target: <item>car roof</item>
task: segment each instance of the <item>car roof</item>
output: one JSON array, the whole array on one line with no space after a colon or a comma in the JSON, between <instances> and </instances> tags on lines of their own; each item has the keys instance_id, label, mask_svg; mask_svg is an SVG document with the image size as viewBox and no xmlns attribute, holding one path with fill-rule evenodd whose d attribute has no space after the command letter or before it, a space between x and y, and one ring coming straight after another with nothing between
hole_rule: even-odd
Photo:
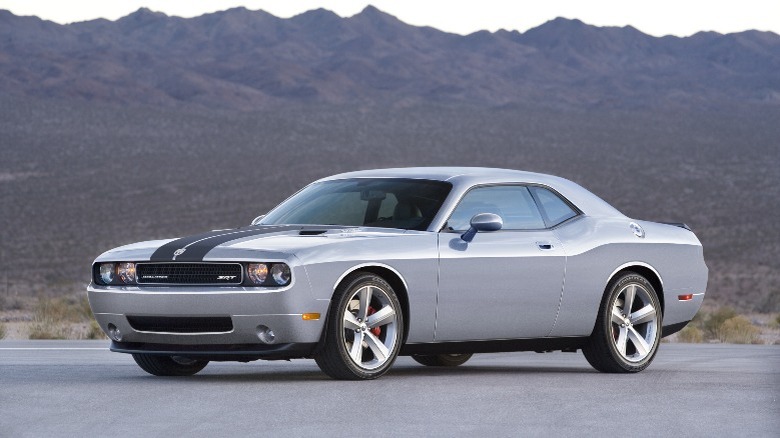
<instances>
[{"instance_id":1,"label":"car roof","mask_svg":"<svg viewBox=\"0 0 780 438\"><path fill-rule=\"evenodd\" d=\"M490 182L496 178L507 181L526 182L530 179L548 176L543 174L508 169L477 167L409 167L407 168L397 168L377 169L356 171L339 174L325 178L322 180L356 178L407 178L446 181L465 178L474 179L483 179Z\"/></svg>"},{"instance_id":2,"label":"car roof","mask_svg":"<svg viewBox=\"0 0 780 438\"><path fill-rule=\"evenodd\" d=\"M536 184L550 187L565 197L586 214L590 216L615 217L625 217L622 213L600 198L578 184L564 178L546 174L508 169L479 167L409 167L365 170L343 173L324 178L319 181L359 178L401 178L435 180L450 182L453 186L453 192L458 198L473 186L486 184L515 183Z\"/></svg>"}]
</instances>

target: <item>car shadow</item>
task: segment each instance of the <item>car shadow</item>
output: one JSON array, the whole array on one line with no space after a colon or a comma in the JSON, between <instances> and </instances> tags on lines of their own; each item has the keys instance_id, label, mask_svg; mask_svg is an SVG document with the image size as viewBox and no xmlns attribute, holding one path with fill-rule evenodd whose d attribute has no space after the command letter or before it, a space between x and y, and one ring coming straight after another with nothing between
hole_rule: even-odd
<instances>
[{"instance_id":1,"label":"car shadow","mask_svg":"<svg viewBox=\"0 0 780 438\"><path fill-rule=\"evenodd\" d=\"M239 371L232 369L227 372L220 370L206 370L201 374L188 377L158 377L149 375L115 376L111 379L131 380L136 381L150 379L157 381L174 381L189 380L201 382L230 383L237 382L291 382L334 381L319 370L287 370L252 368L250 364L248 367ZM581 374L586 375L600 374L594 370L583 367L551 367L507 366L471 366L465 365L458 367L437 367L409 366L393 367L382 379L402 378L463 377L494 376L498 374L512 375L525 374Z\"/></svg>"}]
</instances>

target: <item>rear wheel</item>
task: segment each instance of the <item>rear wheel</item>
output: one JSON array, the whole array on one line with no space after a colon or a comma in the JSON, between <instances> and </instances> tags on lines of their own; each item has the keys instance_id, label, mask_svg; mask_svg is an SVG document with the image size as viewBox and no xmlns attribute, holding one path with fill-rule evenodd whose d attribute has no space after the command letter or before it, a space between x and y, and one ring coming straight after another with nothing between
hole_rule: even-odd
<instances>
[{"instance_id":1,"label":"rear wheel","mask_svg":"<svg viewBox=\"0 0 780 438\"><path fill-rule=\"evenodd\" d=\"M208 365L208 361L194 359L178 356L163 356L144 354L132 354L133 359L143 370L150 374L157 376L188 376L196 374Z\"/></svg>"},{"instance_id":2,"label":"rear wheel","mask_svg":"<svg viewBox=\"0 0 780 438\"><path fill-rule=\"evenodd\" d=\"M583 349L584 356L594 368L602 372L619 373L632 373L645 369L653 360L660 342L662 314L660 304L656 292L647 279L637 274L629 273L616 278L612 281L603 300L595 327L588 344Z\"/></svg>"},{"instance_id":3,"label":"rear wheel","mask_svg":"<svg viewBox=\"0 0 780 438\"><path fill-rule=\"evenodd\" d=\"M332 378L343 380L361 380L374 379L386 373L392 365L398 355L403 337L403 316L400 303L392 287L380 277L371 273L357 272L347 277L334 293L324 336L324 345L314 357L320 369Z\"/></svg>"},{"instance_id":4,"label":"rear wheel","mask_svg":"<svg viewBox=\"0 0 780 438\"><path fill-rule=\"evenodd\" d=\"M412 359L421 364L426 366L447 367L453 367L461 365L470 359L473 354L470 353L466 354L447 354L425 355L411 355Z\"/></svg>"}]
</instances>

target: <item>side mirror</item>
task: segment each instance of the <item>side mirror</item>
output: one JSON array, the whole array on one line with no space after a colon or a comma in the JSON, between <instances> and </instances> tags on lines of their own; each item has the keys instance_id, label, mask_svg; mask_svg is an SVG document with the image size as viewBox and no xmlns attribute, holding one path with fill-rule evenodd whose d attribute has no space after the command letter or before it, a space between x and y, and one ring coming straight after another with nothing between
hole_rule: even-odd
<instances>
[{"instance_id":1,"label":"side mirror","mask_svg":"<svg viewBox=\"0 0 780 438\"><path fill-rule=\"evenodd\" d=\"M255 218L251 223L251 225L258 225L262 219L267 215L263 214Z\"/></svg>"},{"instance_id":2,"label":"side mirror","mask_svg":"<svg viewBox=\"0 0 780 438\"><path fill-rule=\"evenodd\" d=\"M503 221L501 217L492 213L481 213L473 216L470 222L471 227L467 232L461 235L461 239L467 242L471 242L478 231L495 231L500 230L503 226Z\"/></svg>"}]
</instances>

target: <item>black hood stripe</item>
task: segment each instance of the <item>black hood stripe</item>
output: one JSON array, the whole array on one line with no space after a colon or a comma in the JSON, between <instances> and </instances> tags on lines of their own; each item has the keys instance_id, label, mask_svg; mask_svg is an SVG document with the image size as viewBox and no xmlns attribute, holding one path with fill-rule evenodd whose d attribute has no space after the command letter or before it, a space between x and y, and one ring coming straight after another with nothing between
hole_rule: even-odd
<instances>
[{"instance_id":1,"label":"black hood stripe","mask_svg":"<svg viewBox=\"0 0 780 438\"><path fill-rule=\"evenodd\" d=\"M322 230L346 228L342 226L313 226L291 225L279 225L277 226L253 226L237 229L214 231L209 232L174 240L158 248L150 257L150 261L159 262L163 261L194 262L202 261L204 256L211 250L220 245L233 240L261 235L287 231L317 229ZM175 255L176 251L184 249L179 255Z\"/></svg>"}]
</instances>

